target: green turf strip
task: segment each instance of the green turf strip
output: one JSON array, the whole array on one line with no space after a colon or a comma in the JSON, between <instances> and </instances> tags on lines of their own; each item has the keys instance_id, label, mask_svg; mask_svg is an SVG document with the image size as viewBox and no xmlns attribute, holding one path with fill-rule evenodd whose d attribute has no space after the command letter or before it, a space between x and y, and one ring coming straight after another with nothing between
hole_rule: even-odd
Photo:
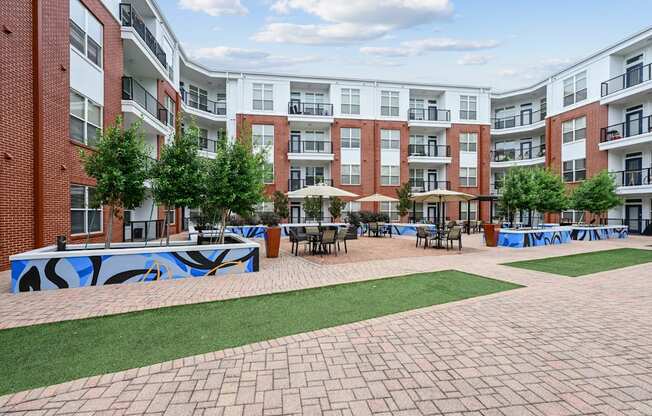
<instances>
[{"instance_id":1,"label":"green turf strip","mask_svg":"<svg viewBox=\"0 0 652 416\"><path fill-rule=\"evenodd\" d=\"M276 338L363 320L412 309L494 293L519 287L514 284L495 280L457 271L440 271L266 295L221 301L156 309L110 316L31 326L0 331L0 394L64 382L78 378L112 372Z\"/></svg>"},{"instance_id":2,"label":"green turf strip","mask_svg":"<svg viewBox=\"0 0 652 416\"><path fill-rule=\"evenodd\" d=\"M648 250L627 248L608 250L564 256L532 260L504 263L504 265L574 277L627 267L644 263L652 262L652 250Z\"/></svg>"}]
</instances>

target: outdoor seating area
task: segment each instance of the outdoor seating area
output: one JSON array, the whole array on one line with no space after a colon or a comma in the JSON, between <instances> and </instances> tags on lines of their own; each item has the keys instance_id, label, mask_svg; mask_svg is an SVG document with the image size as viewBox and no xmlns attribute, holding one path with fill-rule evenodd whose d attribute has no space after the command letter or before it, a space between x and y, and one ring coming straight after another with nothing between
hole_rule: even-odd
<instances>
[{"instance_id":1,"label":"outdoor seating area","mask_svg":"<svg viewBox=\"0 0 652 416\"><path fill-rule=\"evenodd\" d=\"M424 250L427 248L444 248L447 250L451 249L456 243L459 251L462 251L462 226L458 225L452 222L445 226L428 225L417 226L416 241L416 247L423 245Z\"/></svg>"},{"instance_id":2,"label":"outdoor seating area","mask_svg":"<svg viewBox=\"0 0 652 416\"><path fill-rule=\"evenodd\" d=\"M351 229L345 226L316 226L294 227L289 228L288 234L291 247L290 252L299 257L299 249L303 246L303 254L317 255L332 254L336 255L344 249L344 254L348 253L347 241L358 237L355 229Z\"/></svg>"}]
</instances>

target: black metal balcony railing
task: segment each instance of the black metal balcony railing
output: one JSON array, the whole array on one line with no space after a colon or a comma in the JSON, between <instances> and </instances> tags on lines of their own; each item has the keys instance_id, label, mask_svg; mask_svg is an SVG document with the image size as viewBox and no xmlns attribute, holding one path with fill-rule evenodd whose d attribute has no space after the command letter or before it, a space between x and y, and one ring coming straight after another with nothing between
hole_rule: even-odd
<instances>
[{"instance_id":1,"label":"black metal balcony railing","mask_svg":"<svg viewBox=\"0 0 652 416\"><path fill-rule=\"evenodd\" d=\"M410 185L413 192L426 192L438 189L450 190L450 181L430 181L414 179L410 179Z\"/></svg>"},{"instance_id":2,"label":"black metal balcony railing","mask_svg":"<svg viewBox=\"0 0 652 416\"><path fill-rule=\"evenodd\" d=\"M445 109L431 108L408 108L408 119L411 120L436 121L449 122L451 119L450 114L450 110Z\"/></svg>"},{"instance_id":3,"label":"black metal balcony railing","mask_svg":"<svg viewBox=\"0 0 652 416\"><path fill-rule=\"evenodd\" d=\"M217 102L200 96L197 94L181 89L181 94L183 102L187 105L191 107L199 110L217 115L226 115L226 102L222 101Z\"/></svg>"},{"instance_id":4,"label":"black metal balcony railing","mask_svg":"<svg viewBox=\"0 0 652 416\"><path fill-rule=\"evenodd\" d=\"M450 145L419 144L409 144L408 149L408 156L433 157L451 157Z\"/></svg>"},{"instance_id":5,"label":"black metal balcony railing","mask_svg":"<svg viewBox=\"0 0 652 416\"><path fill-rule=\"evenodd\" d=\"M329 103L311 103L296 101L291 101L288 105L288 113L292 115L326 116L331 117L333 116L333 105Z\"/></svg>"},{"instance_id":6,"label":"black metal balcony railing","mask_svg":"<svg viewBox=\"0 0 652 416\"><path fill-rule=\"evenodd\" d=\"M122 26L133 27L135 30L144 41L147 46L156 57L163 67L167 69L166 53L151 32L146 26L143 19L134 9L131 4L124 3L120 3L119 8L120 18Z\"/></svg>"},{"instance_id":7,"label":"black metal balcony railing","mask_svg":"<svg viewBox=\"0 0 652 416\"><path fill-rule=\"evenodd\" d=\"M492 124L493 128L498 130L501 129L512 128L530 125L545 120L546 114L546 110L545 110L529 111L524 111L519 114L515 115L497 118L492 118Z\"/></svg>"},{"instance_id":8,"label":"black metal balcony railing","mask_svg":"<svg viewBox=\"0 0 652 416\"><path fill-rule=\"evenodd\" d=\"M522 160L527 160L544 157L546 152L545 145L538 146L520 148L508 149L491 150L491 161L498 162L504 162Z\"/></svg>"},{"instance_id":9,"label":"black metal balcony railing","mask_svg":"<svg viewBox=\"0 0 652 416\"><path fill-rule=\"evenodd\" d=\"M645 169L631 170L617 171L609 172L617 186L622 187L626 187L648 185L652 185L652 168L643 168Z\"/></svg>"},{"instance_id":10,"label":"black metal balcony railing","mask_svg":"<svg viewBox=\"0 0 652 416\"><path fill-rule=\"evenodd\" d=\"M501 193L502 185L502 181L495 181L490 184L490 191L492 195L498 195Z\"/></svg>"},{"instance_id":11,"label":"black metal balcony railing","mask_svg":"<svg viewBox=\"0 0 652 416\"><path fill-rule=\"evenodd\" d=\"M131 77L122 77L122 99L134 101L149 113L164 124L169 126L171 119L168 115L168 110L150 93L139 83Z\"/></svg>"},{"instance_id":12,"label":"black metal balcony railing","mask_svg":"<svg viewBox=\"0 0 652 416\"><path fill-rule=\"evenodd\" d=\"M289 153L319 153L328 154L332 153L332 143L328 141L302 140L290 140L289 145Z\"/></svg>"},{"instance_id":13,"label":"black metal balcony railing","mask_svg":"<svg viewBox=\"0 0 652 416\"><path fill-rule=\"evenodd\" d=\"M639 218L635 219L631 218L627 219L617 218L608 218L607 220L601 222L611 225L623 225L628 227L628 233L633 234L652 235L652 228L651 224L652 220Z\"/></svg>"},{"instance_id":14,"label":"black metal balcony railing","mask_svg":"<svg viewBox=\"0 0 652 416\"><path fill-rule=\"evenodd\" d=\"M198 140L198 145L200 150L212 153L216 153L219 141L206 138L199 137Z\"/></svg>"},{"instance_id":15,"label":"black metal balcony railing","mask_svg":"<svg viewBox=\"0 0 652 416\"><path fill-rule=\"evenodd\" d=\"M652 63L641 67L631 68L624 73L601 83L601 96L604 97L611 94L637 85L652 79Z\"/></svg>"},{"instance_id":16,"label":"black metal balcony railing","mask_svg":"<svg viewBox=\"0 0 652 416\"><path fill-rule=\"evenodd\" d=\"M149 241L161 238L164 234L164 220L158 219L159 220L141 221L132 221L123 223L123 242L128 242Z\"/></svg>"},{"instance_id":17,"label":"black metal balcony railing","mask_svg":"<svg viewBox=\"0 0 652 416\"><path fill-rule=\"evenodd\" d=\"M652 114L641 118L631 119L626 122L615 124L601 129L600 142L606 142L616 140L627 137L629 137L652 132Z\"/></svg>"},{"instance_id":18,"label":"black metal balcony railing","mask_svg":"<svg viewBox=\"0 0 652 416\"><path fill-rule=\"evenodd\" d=\"M332 179L327 179L319 176L317 177L307 177L304 179L288 179L288 187L289 191L293 191L301 189L309 186L325 184L332 187L333 183Z\"/></svg>"}]
</instances>

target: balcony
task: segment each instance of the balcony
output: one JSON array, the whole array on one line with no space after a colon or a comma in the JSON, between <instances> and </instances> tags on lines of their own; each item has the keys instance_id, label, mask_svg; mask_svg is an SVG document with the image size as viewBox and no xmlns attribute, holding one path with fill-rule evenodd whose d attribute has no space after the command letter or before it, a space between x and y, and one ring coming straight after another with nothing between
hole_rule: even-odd
<instances>
[{"instance_id":1,"label":"balcony","mask_svg":"<svg viewBox=\"0 0 652 416\"><path fill-rule=\"evenodd\" d=\"M320 123L332 123L333 119L333 105L328 103L311 103L294 100L288 103L288 121L304 121Z\"/></svg>"},{"instance_id":2,"label":"balcony","mask_svg":"<svg viewBox=\"0 0 652 416\"><path fill-rule=\"evenodd\" d=\"M430 181L415 179L411 179L410 182L411 190L416 193L421 192L426 192L438 189L450 190L450 181Z\"/></svg>"},{"instance_id":3,"label":"balcony","mask_svg":"<svg viewBox=\"0 0 652 416\"><path fill-rule=\"evenodd\" d=\"M451 124L451 115L450 110L443 109L439 109L432 107L434 108L408 108L408 125L418 127L437 127L448 128Z\"/></svg>"},{"instance_id":4,"label":"balcony","mask_svg":"<svg viewBox=\"0 0 652 416\"><path fill-rule=\"evenodd\" d=\"M332 149L332 142L328 141L300 140L302 139L294 140L291 139L289 143L288 160L313 160L330 161L334 160L334 155Z\"/></svg>"},{"instance_id":5,"label":"balcony","mask_svg":"<svg viewBox=\"0 0 652 416\"><path fill-rule=\"evenodd\" d=\"M652 83L648 83L652 78L652 63L647 65L628 69L625 73L601 83L601 104L616 103L639 96L646 92L652 87Z\"/></svg>"},{"instance_id":6,"label":"balcony","mask_svg":"<svg viewBox=\"0 0 652 416\"><path fill-rule=\"evenodd\" d=\"M599 150L608 150L646 143L652 141L652 115L634 119L631 119L626 122L615 124L601 129Z\"/></svg>"},{"instance_id":7,"label":"balcony","mask_svg":"<svg viewBox=\"0 0 652 416\"><path fill-rule=\"evenodd\" d=\"M158 42L155 36L147 27L144 20L136 11L131 4L121 3L119 6L119 16L122 29L122 38L126 40L124 47L125 55L125 62L133 62L133 71L132 75L151 77L152 70L160 72L163 76L162 78L172 78L171 68L168 68L166 52ZM143 61L150 61L149 66ZM141 55L137 52L142 49Z\"/></svg>"},{"instance_id":8,"label":"balcony","mask_svg":"<svg viewBox=\"0 0 652 416\"><path fill-rule=\"evenodd\" d=\"M546 110L531 111L524 111L517 115L496 118L492 118L492 127L493 133L508 133L517 132L539 128L545 124Z\"/></svg>"},{"instance_id":9,"label":"balcony","mask_svg":"<svg viewBox=\"0 0 652 416\"><path fill-rule=\"evenodd\" d=\"M643 168L645 169L633 170L615 171L609 173L613 178L616 185L618 194L626 194L630 195L635 194L647 194L652 193L652 168Z\"/></svg>"},{"instance_id":10,"label":"balcony","mask_svg":"<svg viewBox=\"0 0 652 416\"><path fill-rule=\"evenodd\" d=\"M491 167L498 167L525 166L543 163L546 152L545 145L540 145L538 146L508 149L495 149L490 152Z\"/></svg>"},{"instance_id":11,"label":"balcony","mask_svg":"<svg viewBox=\"0 0 652 416\"><path fill-rule=\"evenodd\" d=\"M333 183L332 179L328 179L321 177L308 177L304 179L288 179L288 187L289 191L295 191L309 186L325 184L332 187Z\"/></svg>"},{"instance_id":12,"label":"balcony","mask_svg":"<svg viewBox=\"0 0 652 416\"><path fill-rule=\"evenodd\" d=\"M492 181L490 185L490 194L496 196L501 194L502 185L502 181Z\"/></svg>"},{"instance_id":13,"label":"balcony","mask_svg":"<svg viewBox=\"0 0 652 416\"><path fill-rule=\"evenodd\" d=\"M200 137L198 139L198 144L199 150L207 153L211 153L213 154L217 152L217 149L220 142L219 140L214 140L206 138Z\"/></svg>"},{"instance_id":14,"label":"balcony","mask_svg":"<svg viewBox=\"0 0 652 416\"><path fill-rule=\"evenodd\" d=\"M451 151L449 145L421 144L410 144L408 147L408 162L416 164L422 163L423 164L446 164L451 163Z\"/></svg>"},{"instance_id":15,"label":"balcony","mask_svg":"<svg viewBox=\"0 0 652 416\"><path fill-rule=\"evenodd\" d=\"M185 111L199 117L206 118L211 120L226 121L226 101L219 101L219 102L211 100L204 96L199 96L198 94L187 91L182 88L180 92Z\"/></svg>"},{"instance_id":16,"label":"balcony","mask_svg":"<svg viewBox=\"0 0 652 416\"><path fill-rule=\"evenodd\" d=\"M122 77L122 110L125 115L125 121L130 122L134 122L141 118L145 121L143 126L148 133L166 135L171 132L171 127L174 126L174 116L168 113L168 110L149 92L139 83L134 79L130 77Z\"/></svg>"}]
</instances>

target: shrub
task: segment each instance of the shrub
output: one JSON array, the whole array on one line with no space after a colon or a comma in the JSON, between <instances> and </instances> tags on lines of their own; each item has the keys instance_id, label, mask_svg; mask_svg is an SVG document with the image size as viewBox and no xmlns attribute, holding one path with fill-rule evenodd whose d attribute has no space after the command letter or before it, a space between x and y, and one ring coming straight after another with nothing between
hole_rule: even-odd
<instances>
[{"instance_id":1,"label":"shrub","mask_svg":"<svg viewBox=\"0 0 652 416\"><path fill-rule=\"evenodd\" d=\"M279 215L274 212L264 212L260 213L260 222L264 225L268 227L275 227L279 225L280 220Z\"/></svg>"}]
</instances>

